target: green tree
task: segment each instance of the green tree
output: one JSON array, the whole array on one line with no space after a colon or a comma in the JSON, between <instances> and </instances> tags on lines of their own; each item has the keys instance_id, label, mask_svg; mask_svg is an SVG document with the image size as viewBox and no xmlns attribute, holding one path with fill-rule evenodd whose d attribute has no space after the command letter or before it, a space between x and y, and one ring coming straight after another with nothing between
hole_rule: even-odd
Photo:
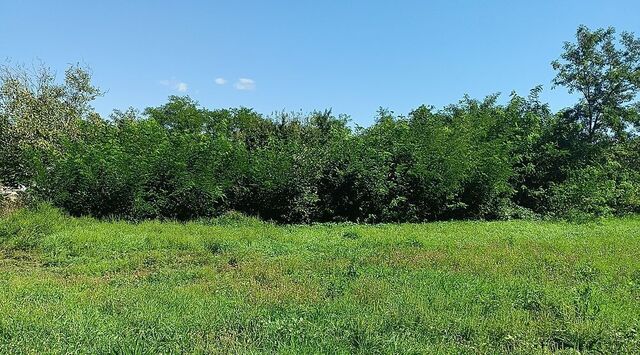
<instances>
[{"instance_id":1,"label":"green tree","mask_svg":"<svg viewBox=\"0 0 640 355\"><path fill-rule=\"evenodd\" d=\"M564 51L558 60L552 61L552 66L557 72L553 85L567 87L570 93L577 93L581 96L580 101L571 111L572 116L582 124L584 134L589 142L593 143L608 137L623 139L629 134L631 126L640 124L638 113L639 104L634 101L640 89L640 39L634 37L633 33L623 32L618 38L614 28L591 30L581 25L576 31L576 43L565 42Z\"/></svg>"},{"instance_id":2,"label":"green tree","mask_svg":"<svg viewBox=\"0 0 640 355\"><path fill-rule=\"evenodd\" d=\"M31 186L36 179L45 179L44 175L50 167L55 156L60 154L65 140L78 138L78 122L96 115L90 104L102 92L92 84L90 71L77 65L70 66L65 72L64 82L59 83L52 71L44 66L36 67L32 71L20 66L0 65L0 131L2 143L8 143L8 147L0 150L0 160L5 160L2 180L7 180L11 184L20 183Z\"/></svg>"}]
</instances>

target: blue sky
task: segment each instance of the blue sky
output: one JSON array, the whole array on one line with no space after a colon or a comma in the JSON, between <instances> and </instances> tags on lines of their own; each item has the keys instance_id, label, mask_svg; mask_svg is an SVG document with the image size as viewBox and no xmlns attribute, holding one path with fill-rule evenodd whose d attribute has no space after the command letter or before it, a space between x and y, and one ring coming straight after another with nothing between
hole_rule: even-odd
<instances>
[{"instance_id":1,"label":"blue sky","mask_svg":"<svg viewBox=\"0 0 640 355\"><path fill-rule=\"evenodd\" d=\"M350 114L354 123L369 125L380 105L403 115L421 104L441 106L458 101L465 93L477 98L500 91L505 98L512 90L524 95L535 85L544 85L543 99L554 109L565 107L574 101L562 88L550 90L554 74L549 63L560 55L563 41L571 40L579 23L593 28L610 26L640 34L640 1L454 1L165 1L38 1L0 0L0 60L30 64L40 60L61 74L69 63L79 62L92 68L95 83L108 93L93 104L101 115L131 106L141 108L163 104L171 94L188 94L208 108L247 106L264 113L332 108L335 113Z\"/></svg>"}]
</instances>

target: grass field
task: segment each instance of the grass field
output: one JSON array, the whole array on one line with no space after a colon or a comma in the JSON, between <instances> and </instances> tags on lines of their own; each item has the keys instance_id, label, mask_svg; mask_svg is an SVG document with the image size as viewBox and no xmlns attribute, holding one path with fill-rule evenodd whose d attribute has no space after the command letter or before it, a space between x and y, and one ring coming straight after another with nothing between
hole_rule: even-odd
<instances>
[{"instance_id":1,"label":"grass field","mask_svg":"<svg viewBox=\"0 0 640 355\"><path fill-rule=\"evenodd\" d=\"M231 218L189 224L150 222L136 224L67 218L45 206L34 212L22 211L0 220L0 353L358 353L493 353L500 352L543 353L559 351L640 353L640 219L636 217L581 224L550 222L457 222L368 226L352 225L276 226L249 219Z\"/></svg>"}]
</instances>

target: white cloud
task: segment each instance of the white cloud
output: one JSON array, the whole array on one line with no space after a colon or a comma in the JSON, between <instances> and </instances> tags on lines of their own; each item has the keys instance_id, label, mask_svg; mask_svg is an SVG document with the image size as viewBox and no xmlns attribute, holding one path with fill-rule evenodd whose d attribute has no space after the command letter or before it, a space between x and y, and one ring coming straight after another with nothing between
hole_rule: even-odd
<instances>
[{"instance_id":1,"label":"white cloud","mask_svg":"<svg viewBox=\"0 0 640 355\"><path fill-rule=\"evenodd\" d=\"M168 80L164 79L166 80L159 80L158 82L159 84L164 86L169 87L180 92L186 92L188 89L188 84L184 82L180 82L175 80L175 79Z\"/></svg>"},{"instance_id":2,"label":"white cloud","mask_svg":"<svg viewBox=\"0 0 640 355\"><path fill-rule=\"evenodd\" d=\"M255 90L256 85L254 80L247 78L240 78L234 85L234 87L238 90Z\"/></svg>"},{"instance_id":3,"label":"white cloud","mask_svg":"<svg viewBox=\"0 0 640 355\"><path fill-rule=\"evenodd\" d=\"M179 91L180 92L186 92L188 89L188 85L186 83L182 82L176 84L175 89Z\"/></svg>"},{"instance_id":4,"label":"white cloud","mask_svg":"<svg viewBox=\"0 0 640 355\"><path fill-rule=\"evenodd\" d=\"M215 81L215 83L219 85L223 85L227 83L227 80L223 78L216 78Z\"/></svg>"}]
</instances>

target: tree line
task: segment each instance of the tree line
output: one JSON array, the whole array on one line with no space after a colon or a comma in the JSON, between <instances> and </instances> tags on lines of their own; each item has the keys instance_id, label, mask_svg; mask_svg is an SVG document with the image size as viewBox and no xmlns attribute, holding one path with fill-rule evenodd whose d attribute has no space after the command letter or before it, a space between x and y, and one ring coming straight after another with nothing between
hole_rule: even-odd
<instances>
[{"instance_id":1,"label":"tree line","mask_svg":"<svg viewBox=\"0 0 640 355\"><path fill-rule=\"evenodd\" d=\"M91 83L90 70L77 66L69 66L61 83L48 69L27 70L17 66L3 66L0 75L0 184L8 186L27 185L27 200L50 202L71 214L132 219L164 218L182 220L213 217L232 210L284 223L337 222L411 222L457 219L494 219L547 217L576 218L640 212L640 104L636 101L640 85L640 40L630 33L617 34L613 28L592 30L582 26L577 29L575 42L567 42L559 59L551 63L557 74L553 85L565 87L580 98L574 106L553 113L539 98L542 87L536 87L525 97L512 93L506 103L499 103L497 94L480 100L467 97L442 109L421 105L404 117L380 108L374 124L367 128L350 125L349 118L327 111L262 115L249 108L207 109L188 97L171 96L165 104L143 110L114 111L109 117L100 117L90 105L101 91Z\"/></svg>"}]
</instances>

